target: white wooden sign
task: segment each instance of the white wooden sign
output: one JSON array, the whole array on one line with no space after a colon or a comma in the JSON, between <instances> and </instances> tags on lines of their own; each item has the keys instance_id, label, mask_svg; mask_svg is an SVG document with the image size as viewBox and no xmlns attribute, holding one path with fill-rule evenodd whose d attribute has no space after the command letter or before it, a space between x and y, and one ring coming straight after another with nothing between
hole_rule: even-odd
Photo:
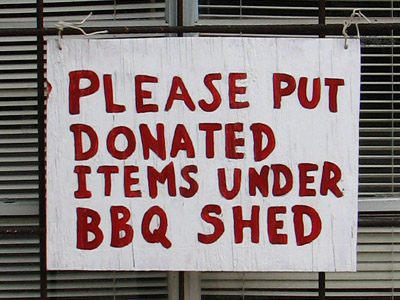
<instances>
[{"instance_id":1,"label":"white wooden sign","mask_svg":"<svg viewBox=\"0 0 400 300\"><path fill-rule=\"evenodd\" d=\"M355 271L356 259L358 164L358 125L360 85L360 65L359 42L351 40L345 50L343 40L319 39L207 38L166 38L162 39L110 40L62 40L63 49L59 50L56 41L49 41L47 50L49 92L47 111L47 265L50 270L198 270L221 271Z\"/></svg>"}]
</instances>

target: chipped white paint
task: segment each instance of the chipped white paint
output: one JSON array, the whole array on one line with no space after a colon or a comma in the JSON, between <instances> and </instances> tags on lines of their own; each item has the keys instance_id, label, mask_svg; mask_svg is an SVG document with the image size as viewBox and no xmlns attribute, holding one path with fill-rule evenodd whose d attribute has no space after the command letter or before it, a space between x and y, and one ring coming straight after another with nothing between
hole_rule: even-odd
<instances>
[{"instance_id":1,"label":"chipped white paint","mask_svg":"<svg viewBox=\"0 0 400 300\"><path fill-rule=\"evenodd\" d=\"M354 271L356 266L358 148L358 127L360 80L359 41L349 41L349 48L345 51L342 40L316 39L183 38L164 39L110 40L64 40L62 52L55 41L48 42L48 80L52 86L47 109L47 263L49 270L176 270L245 271ZM98 150L78 161L74 153L79 150L73 140L79 136L75 124L90 126L98 137ZM155 138L157 123L165 136L165 160L150 149L148 160L144 156L140 124L146 124ZM320 78L321 93L318 105L312 109L305 108L297 98L301 77L308 78L307 95L311 100L313 78ZM262 166L268 166L268 195L263 196L256 187L254 195L250 195L249 169L253 168L260 174ZM218 184L218 169L225 169L227 190L232 190L234 168L242 171L240 190L231 200L223 197ZM283 196L273 192L277 165L282 165L292 173L293 185ZM251 125L262 122L262 129L271 128L270 134L262 133L262 148L270 145L272 152L259 160L254 156L255 130ZM172 161L175 181L158 182L150 195L149 174L152 169L160 172ZM93 79L81 79L74 88L70 73L78 70L90 70L98 79L98 88ZM273 74L290 74L276 89L283 94L279 108L277 97L274 105ZM240 228L236 227L236 242L234 222L238 223L241 208L244 220L249 220L253 208L253 228L245 227L240 242ZM337 169L325 173L325 196L321 188L324 162L329 162L341 171L340 180L335 181ZM212 89L222 102L209 112L200 108L199 99L213 103ZM321 219L320 231L302 245L301 234L307 237L311 231L310 211L314 212L314 231ZM88 211L102 218L98 225L84 225L94 220L76 215ZM198 127L203 123L218 123L222 129L207 132ZM305 207L308 213L294 223L294 210ZM107 143L108 134L121 126L126 130ZM178 124L182 124L189 135L173 137ZM84 132L82 138L83 153L93 146ZM296 89L285 96L286 82L294 79ZM145 225L149 210L164 215L163 221L155 216ZM121 112L106 112L105 90L111 86L113 93L108 93L109 109ZM165 238L159 239L155 230L166 225ZM344 80L335 87L326 82L327 78ZM124 133L130 138L131 152L123 153L128 143ZM114 166L113 173L108 173L99 166ZM140 96L144 110L159 109L155 112L140 112ZM218 236L212 223L225 229ZM109 196L105 190L105 182L111 178ZM214 145L206 141L206 135L214 137ZM79 245L77 231L80 225L82 235ZM191 149L192 143L195 157L188 157ZM284 186L286 180L281 176L280 186ZM276 139L272 148L271 131ZM79 192L78 181L79 173L82 178ZM313 194L317 195L301 196L302 192ZM110 216L114 208L114 224ZM122 155L126 158L116 158L111 155ZM120 220L129 213L129 220ZM173 80L178 87L170 88ZM337 112L334 106L333 100L337 100ZM127 166L128 177L123 174ZM71 110L70 101L76 104ZM295 234L296 227L300 237Z\"/></svg>"}]
</instances>

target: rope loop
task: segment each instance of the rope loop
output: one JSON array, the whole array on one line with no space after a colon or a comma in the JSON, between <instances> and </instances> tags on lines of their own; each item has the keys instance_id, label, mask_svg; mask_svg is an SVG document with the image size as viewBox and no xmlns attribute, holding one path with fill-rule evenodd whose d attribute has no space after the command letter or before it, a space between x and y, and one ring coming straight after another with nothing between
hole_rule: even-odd
<instances>
[{"instance_id":1,"label":"rope loop","mask_svg":"<svg viewBox=\"0 0 400 300\"><path fill-rule=\"evenodd\" d=\"M82 34L86 36L90 36L98 34L108 33L108 30L96 31L97 32L87 33L80 27L92 16L92 12L81 21L79 22L71 22L73 23L63 21L61 20L56 23L55 26L58 32L58 45L60 50L62 50L62 43L61 45L62 34L61 34L64 28L69 28L79 30Z\"/></svg>"},{"instance_id":2,"label":"rope loop","mask_svg":"<svg viewBox=\"0 0 400 300\"><path fill-rule=\"evenodd\" d=\"M357 16L360 19L364 19L369 23L371 23L371 21L362 13L360 9L354 9L348 21L344 21L343 26L342 34L343 34L345 41L344 48L347 49L348 47L348 42L349 36L347 32L348 28L353 24L355 24L357 32L357 38L360 39L360 34L358 24L358 22L354 22L354 20Z\"/></svg>"}]
</instances>

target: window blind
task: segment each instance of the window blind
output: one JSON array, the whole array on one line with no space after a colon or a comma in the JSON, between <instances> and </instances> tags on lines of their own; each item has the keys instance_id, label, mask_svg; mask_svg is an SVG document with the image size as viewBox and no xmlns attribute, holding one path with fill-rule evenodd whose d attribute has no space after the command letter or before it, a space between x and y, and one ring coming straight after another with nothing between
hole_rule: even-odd
<instances>
[{"instance_id":1,"label":"window blind","mask_svg":"<svg viewBox=\"0 0 400 300\"><path fill-rule=\"evenodd\" d=\"M40 299L40 266L39 243L39 236L37 231L35 230L38 226L38 205L31 201L21 202L10 202L0 204L0 299ZM9 233L4 229L10 229Z\"/></svg>"},{"instance_id":2,"label":"window blind","mask_svg":"<svg viewBox=\"0 0 400 300\"><path fill-rule=\"evenodd\" d=\"M386 199L399 199L400 183L399 148L400 144L399 83L399 32L389 30L373 35L361 35L361 85L360 120L359 192L359 201L376 200L375 211L382 211ZM356 273L326 273L326 296L330 298L343 299L392 299L399 296L399 227L378 226L380 227L360 227L358 235L358 261ZM318 299L318 274L314 273L301 274L269 273L260 274L246 273L228 273L224 274L204 273L202 277L202 299L288 299ZM314 24L318 24L318 1L263 1L241 0L234 1L212 0L199 0L199 24L216 25L226 24L233 25ZM341 24L348 19L355 8L360 9L371 22L388 23L398 21L400 5L400 1L360 1L326 1L326 24ZM376 220L379 224L376 212L360 219ZM331 36L331 38L342 38L342 36ZM301 36L311 36L305 32ZM361 19L357 22L367 22Z\"/></svg>"},{"instance_id":3,"label":"window blind","mask_svg":"<svg viewBox=\"0 0 400 300\"><path fill-rule=\"evenodd\" d=\"M368 298L387 299L392 299L399 296L400 278L399 276L400 272L400 231L399 227L375 227L363 227L359 228L358 241L358 261L356 273L326 273L326 281L327 297L339 299L347 299L351 297L362 299Z\"/></svg>"},{"instance_id":4,"label":"window blind","mask_svg":"<svg viewBox=\"0 0 400 300\"><path fill-rule=\"evenodd\" d=\"M398 102L399 92L399 47L397 33L389 31L380 33L379 36L361 36L362 48L362 73L360 126L359 197L400 197L400 168L399 161L400 147L399 134L399 106ZM199 24L236 24L237 20L242 20L248 24L297 24L318 23L318 1L263 1L241 0L234 1L212 0L199 0ZM349 20L351 14L354 9L359 9L368 17L371 22L390 22L399 15L400 7L400 1L360 1L326 1L326 23L342 23ZM367 20L356 20L361 23ZM306 32L301 36L308 36Z\"/></svg>"},{"instance_id":5,"label":"window blind","mask_svg":"<svg viewBox=\"0 0 400 300\"><path fill-rule=\"evenodd\" d=\"M167 283L167 276L166 272L50 272L48 280L48 298L51 299L140 299L147 299L151 300L168 298Z\"/></svg>"},{"instance_id":6,"label":"window blind","mask_svg":"<svg viewBox=\"0 0 400 300\"><path fill-rule=\"evenodd\" d=\"M359 227L358 238L357 273L326 273L326 297L334 299L375 299L392 299L399 296L400 278L399 274L400 266L400 229L396 227ZM318 299L318 273L278 273L274 272L264 273L202 273L201 283L202 293L202 300L221 299L257 299L256 297L263 299Z\"/></svg>"},{"instance_id":7,"label":"window blind","mask_svg":"<svg viewBox=\"0 0 400 300\"><path fill-rule=\"evenodd\" d=\"M24 229L31 228L38 228L38 131L37 108L37 77L36 36L8 36L0 37L0 231L12 227L21 228L23 233L7 234L0 234L0 299L40 299L40 270L39 235L34 233L24 233ZM13 1L3 0L0 6L0 28L36 28L35 1L29 0L21 0Z\"/></svg>"},{"instance_id":8,"label":"window blind","mask_svg":"<svg viewBox=\"0 0 400 300\"><path fill-rule=\"evenodd\" d=\"M167 272L75 272L48 272L48 299L54 299L168 299ZM165 25L165 1L128 1L124 0L110 1L88 1L44 0L44 15L45 27L53 27L59 20L74 22L85 19L89 13L93 13L83 26L96 27L104 29L114 26ZM100 38L108 38L110 35L101 35Z\"/></svg>"},{"instance_id":9,"label":"window blind","mask_svg":"<svg viewBox=\"0 0 400 300\"><path fill-rule=\"evenodd\" d=\"M0 230L14 225L25 229L38 227L38 186L36 48L36 36L10 36L0 38ZM360 199L389 197L394 200L399 197L400 170L399 163L399 57L399 33L395 31L386 31L373 36L362 36L362 79L360 137L360 168L359 191ZM363 227L359 229L358 273L337 273L327 274L327 296L339 299L374 297L381 299L398 296L399 260L399 227ZM49 297L53 299L115 299L167 299L166 272L49 272L48 277ZM165 25L165 1L74 0L44 0L45 26L53 28L55 23L61 20L72 22L79 21L93 12L85 26L104 28L118 26ZM202 294L204 299L249 299L257 297L271 298L316 297L318 293L318 274L312 273L202 273ZM199 0L199 24L318 24L318 1L308 0L298 1L224 0ZM32 233L0 234L0 299L40 299L39 242L37 234ZM326 23L341 23L349 17L354 8L358 8L373 22L390 22L399 20L400 0L360 1L326 1ZM19 29L36 27L36 0L2 0L0 6L0 28Z\"/></svg>"},{"instance_id":10,"label":"window blind","mask_svg":"<svg viewBox=\"0 0 400 300\"><path fill-rule=\"evenodd\" d=\"M314 273L285 273L287 272L275 273L271 272L267 273L213 273L207 272L201 274L201 282L202 300L223 299L252 299L252 297L260 297L260 299L267 299L277 297L287 297L287 299L293 299L299 297L304 297L310 299L318 296L318 274Z\"/></svg>"},{"instance_id":11,"label":"window blind","mask_svg":"<svg viewBox=\"0 0 400 300\"><path fill-rule=\"evenodd\" d=\"M283 24L297 22L304 24L318 24L318 1L313 0L293 1L269 1L247 0L235 0L231 1L215 0L199 0L199 24L214 24L217 22L223 24L230 24L237 25L238 23L259 24L266 24L267 19L269 24Z\"/></svg>"},{"instance_id":12,"label":"window blind","mask_svg":"<svg viewBox=\"0 0 400 300\"><path fill-rule=\"evenodd\" d=\"M145 0L140 1L118 0L79 0L75 1L67 0L44 0L44 5L45 27L54 27L54 24L61 20L69 22L76 22L84 19L90 13L94 13L82 27L88 26L95 27L125 26L156 25L165 25L165 1L161 0Z\"/></svg>"},{"instance_id":13,"label":"window blind","mask_svg":"<svg viewBox=\"0 0 400 300\"><path fill-rule=\"evenodd\" d=\"M398 99L398 47L394 36L388 35L377 37L368 37L364 39L364 44L362 48L362 74L360 120L360 143L359 192L360 196L381 197L398 196L400 191L399 180L399 129L398 114L399 108Z\"/></svg>"},{"instance_id":14,"label":"window blind","mask_svg":"<svg viewBox=\"0 0 400 300\"><path fill-rule=\"evenodd\" d=\"M40 270L38 170L38 110L36 36L13 36L11 32L9 36L0 37L0 299L40 299ZM168 299L167 272L79 272L47 272L48 299ZM71 22L79 22L92 12L93 16L83 25L105 29L112 26L165 25L165 1L155 0L132 1L120 0L44 0L44 17L45 27L52 28L60 20ZM36 0L2 0L0 4L0 29L13 29L36 28ZM106 38L111 36L100 36Z\"/></svg>"}]
</instances>

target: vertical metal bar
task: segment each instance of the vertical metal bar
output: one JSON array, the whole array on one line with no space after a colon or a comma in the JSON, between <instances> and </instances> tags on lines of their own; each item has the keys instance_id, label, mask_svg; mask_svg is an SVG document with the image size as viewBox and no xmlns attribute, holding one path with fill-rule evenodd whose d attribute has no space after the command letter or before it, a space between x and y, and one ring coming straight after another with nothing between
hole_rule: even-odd
<instances>
[{"instance_id":1,"label":"vertical metal bar","mask_svg":"<svg viewBox=\"0 0 400 300\"><path fill-rule=\"evenodd\" d=\"M183 18L184 18L183 13L183 0L177 0L177 26L179 27L183 26L184 23ZM179 37L182 37L184 33L180 32L178 34Z\"/></svg>"},{"instance_id":2,"label":"vertical metal bar","mask_svg":"<svg viewBox=\"0 0 400 300\"><path fill-rule=\"evenodd\" d=\"M183 4L183 0L177 0L177 25L178 27L182 27L184 23L183 17L184 18ZM184 271L179 271L178 279L179 285L179 300L184 300L185 298L185 290L184 285L185 281L184 276ZM178 32L178 37L183 37L183 32Z\"/></svg>"},{"instance_id":3,"label":"vertical metal bar","mask_svg":"<svg viewBox=\"0 0 400 300\"><path fill-rule=\"evenodd\" d=\"M326 290L325 283L325 272L319 272L318 277L318 299L321 300L325 300L325 294ZM326 1L324 0L319 0L319 7L318 9L319 13L318 24L321 25L325 25L326 23ZM324 30L319 34L319 38L325 38L326 34Z\"/></svg>"},{"instance_id":4,"label":"vertical metal bar","mask_svg":"<svg viewBox=\"0 0 400 300\"><path fill-rule=\"evenodd\" d=\"M179 300L184 300L185 298L185 293L184 282L185 284L184 275L184 271L179 271L179 280L178 278L179 284Z\"/></svg>"},{"instance_id":5,"label":"vertical metal bar","mask_svg":"<svg viewBox=\"0 0 400 300\"><path fill-rule=\"evenodd\" d=\"M318 298L321 300L325 300L325 273L323 272L319 272L318 278L319 292ZM318 12L319 10L319 15L318 24L321 25L325 25L326 21L326 4L325 0L319 0L319 7ZM325 38L326 35L324 31L319 34L319 38Z\"/></svg>"},{"instance_id":6,"label":"vertical metal bar","mask_svg":"<svg viewBox=\"0 0 400 300\"><path fill-rule=\"evenodd\" d=\"M394 95L395 91L394 76L394 31L392 28L391 33L391 68L391 113L392 111L391 120L392 120L391 125L391 159L392 157L391 164L391 171L392 175L391 182L391 192L394 193L395 191L395 165L396 167L395 160L395 119L396 121L395 112L395 102ZM391 18L395 17L394 16L394 13L393 0L391 3Z\"/></svg>"},{"instance_id":7,"label":"vertical metal bar","mask_svg":"<svg viewBox=\"0 0 400 300\"><path fill-rule=\"evenodd\" d=\"M326 21L326 4L325 0L319 0L319 10L318 8L319 13L319 17L318 24L321 25L325 25ZM321 32L319 35L320 38L325 38L325 32Z\"/></svg>"},{"instance_id":8,"label":"vertical metal bar","mask_svg":"<svg viewBox=\"0 0 400 300\"><path fill-rule=\"evenodd\" d=\"M37 107L38 111L38 148L39 192L39 215L40 237L40 287L41 299L47 299L47 276L46 253L46 215L45 182L45 95L44 90L45 86L44 77L44 32L43 0L37 0L36 4L37 8L37 85L37 93L38 103Z\"/></svg>"},{"instance_id":9,"label":"vertical metal bar","mask_svg":"<svg viewBox=\"0 0 400 300\"><path fill-rule=\"evenodd\" d=\"M325 294L326 290L325 285L325 272L319 272L318 281L319 292L318 299L321 300L325 300Z\"/></svg>"},{"instance_id":10,"label":"vertical metal bar","mask_svg":"<svg viewBox=\"0 0 400 300\"><path fill-rule=\"evenodd\" d=\"M175 0L168 0L170 1L166 1L166 9L165 14L166 12L165 18L167 22L169 27L173 27L177 26L177 1Z\"/></svg>"}]
</instances>

